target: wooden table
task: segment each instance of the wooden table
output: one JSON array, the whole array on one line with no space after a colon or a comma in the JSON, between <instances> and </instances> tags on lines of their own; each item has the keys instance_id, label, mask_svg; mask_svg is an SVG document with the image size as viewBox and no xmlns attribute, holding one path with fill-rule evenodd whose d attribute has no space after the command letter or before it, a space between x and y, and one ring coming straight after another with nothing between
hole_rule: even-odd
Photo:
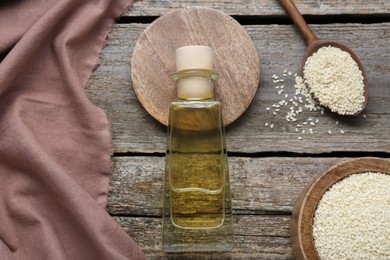
<instances>
[{"instance_id":1,"label":"wooden table","mask_svg":"<svg viewBox=\"0 0 390 260\"><path fill-rule=\"evenodd\" d=\"M319 38L336 40L348 44L361 58L369 77L369 103L363 115L352 117L340 117L327 112L304 112L302 116L320 120L313 128L315 134L295 132L295 125L288 122L280 115L274 116L267 108L280 100L272 78L273 74L282 75L284 70L299 71L301 60L305 50L304 40L276 1L267 0L229 1L195 0L159 1L144 0L135 2L133 6L113 27L101 57L101 65L94 71L87 92L92 102L106 111L112 125L113 169L110 197L107 210L113 217L134 239L150 259L164 259L168 256L161 250L162 181L166 135L166 128L151 117L140 105L132 88L130 73L130 62L133 48L142 31L156 18L175 8L195 5L214 8L233 16L246 28L255 43L261 62L261 77L260 86L253 102L244 115L227 129L227 135L234 214L235 249L230 253L200 254L193 253L170 255L174 259L195 258L232 259L246 258L259 259L293 259L289 235L289 224L293 205L299 193L312 179L331 166L350 157L373 156L390 158L390 2L386 0L317 1L311 0L296 0L296 5L304 15ZM285 82L285 93L292 94L294 90L292 84ZM274 124L272 129L264 123Z\"/></svg>"}]
</instances>

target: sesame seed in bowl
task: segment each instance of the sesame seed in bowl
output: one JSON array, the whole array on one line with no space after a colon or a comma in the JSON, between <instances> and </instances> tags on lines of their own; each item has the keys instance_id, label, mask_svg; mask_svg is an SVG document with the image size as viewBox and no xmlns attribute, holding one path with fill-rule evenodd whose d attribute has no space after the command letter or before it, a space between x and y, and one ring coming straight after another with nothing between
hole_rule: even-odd
<instances>
[{"instance_id":1,"label":"sesame seed in bowl","mask_svg":"<svg viewBox=\"0 0 390 260\"><path fill-rule=\"evenodd\" d=\"M323 260L332 259L390 259L390 159L371 158L361 158L345 161L333 167L319 176L301 192L294 207L291 224L291 240L294 254L297 259L319 259Z\"/></svg>"}]
</instances>

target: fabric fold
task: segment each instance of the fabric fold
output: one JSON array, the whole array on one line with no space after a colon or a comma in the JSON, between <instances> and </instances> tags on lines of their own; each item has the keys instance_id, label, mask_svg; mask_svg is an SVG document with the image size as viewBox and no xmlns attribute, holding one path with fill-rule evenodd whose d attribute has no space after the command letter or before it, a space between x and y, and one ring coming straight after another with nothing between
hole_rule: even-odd
<instances>
[{"instance_id":1,"label":"fabric fold","mask_svg":"<svg viewBox=\"0 0 390 260\"><path fill-rule=\"evenodd\" d=\"M92 104L87 97L84 89L93 69L97 65L100 53L111 25L116 17L123 13L132 2L131 0L33 0L29 1L7 1L0 4L0 130L0 238L0 259L145 259L144 255L134 242L106 211L107 195L111 170L111 138L109 122L104 111Z\"/></svg>"}]
</instances>

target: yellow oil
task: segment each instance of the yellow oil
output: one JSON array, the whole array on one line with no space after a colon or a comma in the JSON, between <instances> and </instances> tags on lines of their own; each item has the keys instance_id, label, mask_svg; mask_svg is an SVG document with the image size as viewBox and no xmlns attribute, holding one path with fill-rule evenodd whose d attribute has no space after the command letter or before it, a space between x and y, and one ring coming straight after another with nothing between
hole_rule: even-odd
<instances>
[{"instance_id":1,"label":"yellow oil","mask_svg":"<svg viewBox=\"0 0 390 260\"><path fill-rule=\"evenodd\" d=\"M224 221L224 214L226 161L226 154L224 134L222 123L220 103L215 101L188 101L184 102L175 102L171 104L168 141L167 162L167 169L169 177L170 207L170 213L172 224L180 228L201 229L220 227Z\"/></svg>"}]
</instances>

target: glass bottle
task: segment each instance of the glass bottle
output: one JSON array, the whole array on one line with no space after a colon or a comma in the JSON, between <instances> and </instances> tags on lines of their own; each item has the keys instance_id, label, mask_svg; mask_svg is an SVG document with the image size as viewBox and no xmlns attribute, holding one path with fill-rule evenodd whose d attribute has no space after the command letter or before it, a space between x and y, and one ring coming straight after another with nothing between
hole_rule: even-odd
<instances>
[{"instance_id":1,"label":"glass bottle","mask_svg":"<svg viewBox=\"0 0 390 260\"><path fill-rule=\"evenodd\" d=\"M163 249L167 252L198 251L227 251L232 249L233 243L232 213L230 187L224 129L222 119L221 103L214 100L214 88L213 81L217 77L212 68L213 50L206 46L185 46L176 50L176 66L177 72L173 77L177 82L177 100L170 105L165 172L164 179L163 232Z\"/></svg>"}]
</instances>

